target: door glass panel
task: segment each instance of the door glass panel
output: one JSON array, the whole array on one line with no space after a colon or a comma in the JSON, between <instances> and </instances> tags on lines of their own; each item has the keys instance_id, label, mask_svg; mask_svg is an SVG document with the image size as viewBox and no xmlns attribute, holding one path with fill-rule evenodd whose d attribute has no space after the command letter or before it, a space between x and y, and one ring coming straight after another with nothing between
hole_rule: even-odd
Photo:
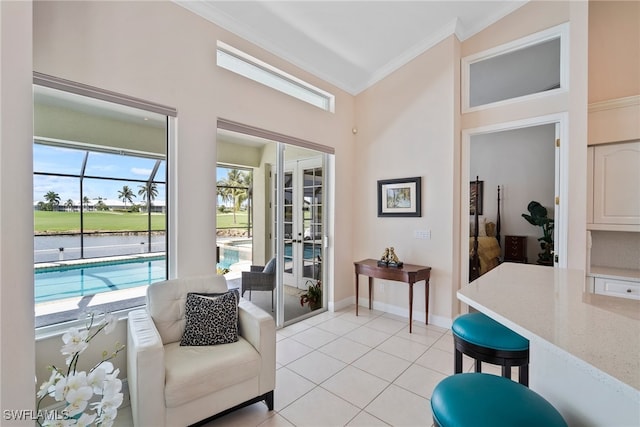
<instances>
[{"instance_id":1,"label":"door glass panel","mask_svg":"<svg viewBox=\"0 0 640 427\"><path fill-rule=\"evenodd\" d=\"M285 227L289 227L290 236L285 236L285 269L283 289L285 296L294 294L298 300L306 295L312 295L314 286L321 280L322 260L322 235L323 173L323 154L311 150L287 147L285 151L285 198L286 202L284 216ZM305 300L304 305L290 306L285 304L284 311L284 318L285 322L310 313L323 307L322 296L317 301L309 302Z\"/></svg>"},{"instance_id":2,"label":"door glass panel","mask_svg":"<svg viewBox=\"0 0 640 427\"><path fill-rule=\"evenodd\" d=\"M284 175L284 247L284 272L290 274L294 274L294 248L295 244L294 227L294 203L293 172L286 172Z\"/></svg>"}]
</instances>

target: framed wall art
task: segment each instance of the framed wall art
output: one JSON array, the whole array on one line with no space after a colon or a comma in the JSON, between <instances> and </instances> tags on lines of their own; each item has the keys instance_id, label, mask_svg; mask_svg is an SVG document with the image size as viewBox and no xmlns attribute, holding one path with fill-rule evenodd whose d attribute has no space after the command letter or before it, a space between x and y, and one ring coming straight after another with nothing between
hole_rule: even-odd
<instances>
[{"instance_id":1,"label":"framed wall art","mask_svg":"<svg viewBox=\"0 0 640 427\"><path fill-rule=\"evenodd\" d=\"M406 178L385 180L378 180L378 217L421 217L421 177Z\"/></svg>"}]
</instances>

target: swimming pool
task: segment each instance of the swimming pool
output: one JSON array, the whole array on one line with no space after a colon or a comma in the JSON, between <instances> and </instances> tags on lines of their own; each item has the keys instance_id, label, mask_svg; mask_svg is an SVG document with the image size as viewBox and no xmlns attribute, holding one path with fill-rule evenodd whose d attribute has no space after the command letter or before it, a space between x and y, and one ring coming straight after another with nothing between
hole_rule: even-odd
<instances>
[{"instance_id":1,"label":"swimming pool","mask_svg":"<svg viewBox=\"0 0 640 427\"><path fill-rule=\"evenodd\" d=\"M150 257L142 257L113 261L104 261L71 265L58 265L35 269L35 303L57 300L72 297L91 295L99 293L131 288L150 284L157 281L166 280L166 264L165 255Z\"/></svg>"}]
</instances>

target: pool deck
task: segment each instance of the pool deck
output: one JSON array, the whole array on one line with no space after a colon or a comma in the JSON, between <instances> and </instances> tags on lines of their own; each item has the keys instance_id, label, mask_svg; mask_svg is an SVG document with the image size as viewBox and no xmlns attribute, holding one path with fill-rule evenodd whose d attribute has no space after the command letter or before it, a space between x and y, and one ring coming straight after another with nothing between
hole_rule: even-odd
<instances>
[{"instance_id":1,"label":"pool deck","mask_svg":"<svg viewBox=\"0 0 640 427\"><path fill-rule=\"evenodd\" d=\"M144 260L149 258L164 257L166 252L153 252L155 253L150 253L127 255L105 257L65 260L50 262L38 263L34 264L34 271L64 267L82 266L99 263L109 262L113 262L115 263L123 261L140 260Z\"/></svg>"}]
</instances>

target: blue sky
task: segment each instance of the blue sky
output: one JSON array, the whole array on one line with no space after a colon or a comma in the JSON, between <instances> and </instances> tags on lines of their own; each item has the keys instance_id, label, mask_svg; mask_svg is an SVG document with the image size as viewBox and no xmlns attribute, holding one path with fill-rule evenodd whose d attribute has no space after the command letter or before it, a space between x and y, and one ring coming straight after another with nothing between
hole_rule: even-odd
<instances>
[{"instance_id":1,"label":"blue sky","mask_svg":"<svg viewBox=\"0 0 640 427\"><path fill-rule=\"evenodd\" d=\"M94 152L90 152L87 161L85 176L116 178L125 179L120 181L85 178L83 184L84 195L92 201L97 201L99 197L113 201L118 200L118 193L124 185L128 185L133 191L136 196L133 201L139 204L144 200L138 193L142 183L129 180L146 180L152 171L156 160L152 159L115 154ZM86 151L38 144L34 144L33 164L35 172L41 172L74 175L80 175ZM60 197L60 203L64 204L68 199L79 201L80 197L79 178L75 177L54 176L46 175L34 175L34 186L33 197L34 203L45 200L44 195L50 191L56 192ZM156 175L156 181L166 181L166 166L163 160ZM216 181L224 180L231 168L225 167L217 167ZM165 185L159 185L156 201L166 201ZM217 203L223 203L220 198Z\"/></svg>"},{"instance_id":2,"label":"blue sky","mask_svg":"<svg viewBox=\"0 0 640 427\"><path fill-rule=\"evenodd\" d=\"M93 200L100 197L112 200L118 200L118 193L124 185L128 185L133 191L136 196L133 203L142 203L142 196L138 196L138 191L142 183L129 180L146 180L150 175L157 160L152 159L114 154L90 152L86 165L85 176L90 176L116 178L121 178L125 181L116 181L84 178L84 195ZM34 143L34 172L42 172L79 175L84 161L85 151L49 146ZM80 199L78 178L51 176L34 175L34 188L33 199L35 203L45 200L44 195L50 191L58 192L62 204L69 199L76 201ZM156 181L165 181L165 163L163 160L156 175ZM159 185L156 201L164 201L166 197L165 186Z\"/></svg>"}]
</instances>

